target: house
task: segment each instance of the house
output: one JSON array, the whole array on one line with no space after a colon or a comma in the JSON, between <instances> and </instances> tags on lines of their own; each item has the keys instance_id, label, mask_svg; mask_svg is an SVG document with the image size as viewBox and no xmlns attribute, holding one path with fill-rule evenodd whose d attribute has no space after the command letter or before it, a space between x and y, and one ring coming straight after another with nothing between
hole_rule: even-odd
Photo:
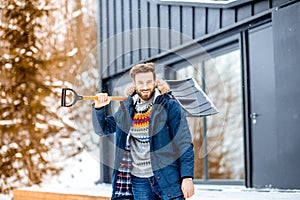
<instances>
[{"instance_id":1,"label":"house","mask_svg":"<svg viewBox=\"0 0 300 200\"><path fill-rule=\"evenodd\" d=\"M113 95L122 95L130 82L128 71L132 65L142 62L156 62L159 77L165 79L183 79L189 77L194 78L218 108L219 114L203 118L188 118L195 145L195 183L244 185L250 188L267 188L300 189L300 161L299 157L300 145L300 88L300 66L300 3L296 0L206 0L202 1L182 0L99 0L98 26L99 24L99 65L101 78L99 86ZM110 144L114 142L112 138L100 138L101 176L99 182L110 183L113 150ZM118 104L112 104L111 111L113 112Z\"/></svg>"}]
</instances>

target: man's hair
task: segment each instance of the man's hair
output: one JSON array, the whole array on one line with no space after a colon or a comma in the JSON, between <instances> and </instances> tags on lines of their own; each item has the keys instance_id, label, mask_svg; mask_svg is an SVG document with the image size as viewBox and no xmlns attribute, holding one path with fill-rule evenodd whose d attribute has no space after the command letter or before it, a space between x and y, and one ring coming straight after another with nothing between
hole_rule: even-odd
<instances>
[{"instance_id":1,"label":"man's hair","mask_svg":"<svg viewBox=\"0 0 300 200\"><path fill-rule=\"evenodd\" d=\"M154 63L150 62L147 63L139 64L132 67L130 71L130 75L133 80L135 80L135 75L139 73L143 73L152 72L154 79L155 81L156 77L155 71L155 67Z\"/></svg>"}]
</instances>

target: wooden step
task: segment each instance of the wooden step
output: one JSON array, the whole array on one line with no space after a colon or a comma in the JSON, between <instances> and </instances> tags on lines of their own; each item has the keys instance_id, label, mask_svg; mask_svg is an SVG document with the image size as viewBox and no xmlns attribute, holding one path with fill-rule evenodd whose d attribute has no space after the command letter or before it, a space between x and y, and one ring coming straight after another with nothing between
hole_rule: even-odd
<instances>
[{"instance_id":1,"label":"wooden step","mask_svg":"<svg viewBox=\"0 0 300 200\"><path fill-rule=\"evenodd\" d=\"M14 196L13 200L108 200L111 198L107 196L99 196L84 194L77 194L59 193L53 192L39 191L24 189L15 189L13 192Z\"/></svg>"}]
</instances>

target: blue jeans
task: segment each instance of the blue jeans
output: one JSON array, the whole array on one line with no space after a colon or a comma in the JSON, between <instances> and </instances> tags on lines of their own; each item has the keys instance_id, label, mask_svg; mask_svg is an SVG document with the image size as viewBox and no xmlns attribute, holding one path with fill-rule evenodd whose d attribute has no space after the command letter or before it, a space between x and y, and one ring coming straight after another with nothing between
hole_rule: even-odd
<instances>
[{"instance_id":1,"label":"blue jeans","mask_svg":"<svg viewBox=\"0 0 300 200\"><path fill-rule=\"evenodd\" d=\"M146 178L141 178L133 176L131 176L132 185L133 197L134 195L134 200L169 200L169 199L163 192L159 186L155 178L154 177ZM182 197L178 197L176 198L171 199L173 200L184 200L184 198Z\"/></svg>"}]
</instances>

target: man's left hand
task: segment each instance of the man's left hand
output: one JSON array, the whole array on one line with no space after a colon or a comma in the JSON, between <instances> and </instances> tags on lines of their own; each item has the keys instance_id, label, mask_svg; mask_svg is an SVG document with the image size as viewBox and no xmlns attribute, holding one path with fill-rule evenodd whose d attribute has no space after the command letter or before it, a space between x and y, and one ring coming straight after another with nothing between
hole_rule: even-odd
<instances>
[{"instance_id":1,"label":"man's left hand","mask_svg":"<svg viewBox=\"0 0 300 200\"><path fill-rule=\"evenodd\" d=\"M184 178L182 182L181 189L183 193L184 197L185 198L189 198L193 196L194 194L194 186L192 178Z\"/></svg>"}]
</instances>

